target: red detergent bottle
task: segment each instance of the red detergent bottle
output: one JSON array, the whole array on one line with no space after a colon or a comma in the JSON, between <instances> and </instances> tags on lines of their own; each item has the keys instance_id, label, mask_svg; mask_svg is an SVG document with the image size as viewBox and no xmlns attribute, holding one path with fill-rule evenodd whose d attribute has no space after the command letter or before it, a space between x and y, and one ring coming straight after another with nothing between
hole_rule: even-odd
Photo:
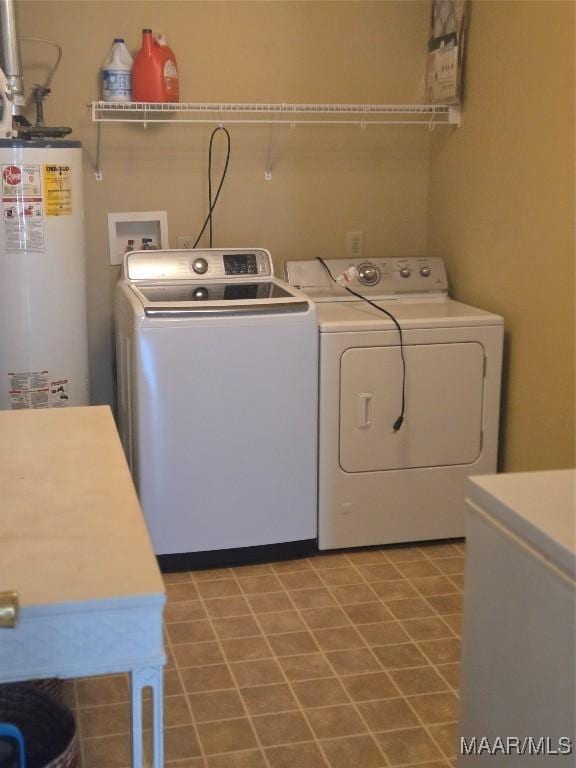
<instances>
[{"instance_id":1,"label":"red detergent bottle","mask_svg":"<svg viewBox=\"0 0 576 768\"><path fill-rule=\"evenodd\" d=\"M135 57L132 71L133 101L138 102L177 102L179 98L178 77L176 62L174 55L170 48L153 37L151 29L142 29L142 47Z\"/></svg>"},{"instance_id":2,"label":"red detergent bottle","mask_svg":"<svg viewBox=\"0 0 576 768\"><path fill-rule=\"evenodd\" d=\"M166 92L167 96L166 101L175 102L179 102L179 81L176 58L174 53L167 43L164 33L160 33L155 37L163 56L163 73Z\"/></svg>"}]
</instances>

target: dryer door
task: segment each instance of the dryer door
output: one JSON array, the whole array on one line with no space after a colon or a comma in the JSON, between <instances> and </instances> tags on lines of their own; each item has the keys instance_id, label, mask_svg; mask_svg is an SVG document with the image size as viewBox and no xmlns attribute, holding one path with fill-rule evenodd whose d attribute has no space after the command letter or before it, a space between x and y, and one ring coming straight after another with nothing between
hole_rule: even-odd
<instances>
[{"instance_id":1,"label":"dryer door","mask_svg":"<svg viewBox=\"0 0 576 768\"><path fill-rule=\"evenodd\" d=\"M348 349L341 357L340 423L340 465L345 472L360 472L455 465L474 463L482 450L482 411L484 380L484 348L477 342L454 343L405 346L406 372L406 407L404 424L396 434L392 427L401 410L402 366L399 346Z\"/></svg>"}]
</instances>

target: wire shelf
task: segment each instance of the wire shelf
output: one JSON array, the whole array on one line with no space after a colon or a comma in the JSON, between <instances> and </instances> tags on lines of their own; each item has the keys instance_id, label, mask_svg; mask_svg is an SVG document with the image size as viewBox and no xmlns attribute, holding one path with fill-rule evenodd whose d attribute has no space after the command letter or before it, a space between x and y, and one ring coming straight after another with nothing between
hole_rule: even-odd
<instances>
[{"instance_id":1,"label":"wire shelf","mask_svg":"<svg viewBox=\"0 0 576 768\"><path fill-rule=\"evenodd\" d=\"M101 144L101 123L141 124L144 128L153 124L207 124L211 125L240 124L287 125L293 127L300 125L345 125L361 127L391 125L399 126L420 125L432 129L438 125L460 126L461 115L459 106L422 104L408 105L335 104L244 103L217 102L183 103L115 102L95 101L88 105L92 112L92 120L97 123L97 136L95 174L98 180L103 179L100 166ZM268 155L265 174L267 180L271 179L273 137L271 132L268 144Z\"/></svg>"},{"instance_id":2,"label":"wire shelf","mask_svg":"<svg viewBox=\"0 0 576 768\"><path fill-rule=\"evenodd\" d=\"M356 125L364 128L370 125L425 125L431 127L438 125L460 125L460 112L459 107L444 105L308 104L268 103L187 103L110 102L96 101L91 103L92 121L100 123L109 122L138 123L145 125L152 123L222 124L241 123L245 124L330 125Z\"/></svg>"}]
</instances>

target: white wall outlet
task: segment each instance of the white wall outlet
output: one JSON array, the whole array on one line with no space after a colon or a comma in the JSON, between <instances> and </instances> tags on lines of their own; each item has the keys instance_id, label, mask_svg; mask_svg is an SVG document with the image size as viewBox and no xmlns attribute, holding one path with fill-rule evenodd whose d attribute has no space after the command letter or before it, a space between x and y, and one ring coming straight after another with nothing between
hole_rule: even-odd
<instances>
[{"instance_id":1,"label":"white wall outlet","mask_svg":"<svg viewBox=\"0 0 576 768\"><path fill-rule=\"evenodd\" d=\"M353 259L359 259L363 258L364 252L363 235L363 231L352 231L347 233L347 257Z\"/></svg>"},{"instance_id":2,"label":"white wall outlet","mask_svg":"<svg viewBox=\"0 0 576 768\"><path fill-rule=\"evenodd\" d=\"M178 249L192 249L196 238L191 235L186 235L182 236L177 236L177 245Z\"/></svg>"}]
</instances>

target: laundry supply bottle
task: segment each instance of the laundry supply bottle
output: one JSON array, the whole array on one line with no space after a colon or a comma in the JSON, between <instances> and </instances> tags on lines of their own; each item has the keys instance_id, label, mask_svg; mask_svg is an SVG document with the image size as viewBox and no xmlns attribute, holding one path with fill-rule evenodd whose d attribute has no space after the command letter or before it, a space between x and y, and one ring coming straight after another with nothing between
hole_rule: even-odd
<instances>
[{"instance_id":1,"label":"laundry supply bottle","mask_svg":"<svg viewBox=\"0 0 576 768\"><path fill-rule=\"evenodd\" d=\"M175 58L168 45L162 45L153 37L151 29L143 29L142 38L142 46L135 58L133 68L133 100L139 102L174 102L178 100L178 78Z\"/></svg>"},{"instance_id":2,"label":"laundry supply bottle","mask_svg":"<svg viewBox=\"0 0 576 768\"><path fill-rule=\"evenodd\" d=\"M175 54L167 43L166 36L162 33L157 33L156 38L164 58L164 78L167 97L167 101L172 102L179 102L179 79Z\"/></svg>"},{"instance_id":3,"label":"laundry supply bottle","mask_svg":"<svg viewBox=\"0 0 576 768\"><path fill-rule=\"evenodd\" d=\"M132 98L132 72L133 60L126 46L123 38L115 38L108 55L103 64L101 72L102 82L102 100L112 102L130 102Z\"/></svg>"}]
</instances>

